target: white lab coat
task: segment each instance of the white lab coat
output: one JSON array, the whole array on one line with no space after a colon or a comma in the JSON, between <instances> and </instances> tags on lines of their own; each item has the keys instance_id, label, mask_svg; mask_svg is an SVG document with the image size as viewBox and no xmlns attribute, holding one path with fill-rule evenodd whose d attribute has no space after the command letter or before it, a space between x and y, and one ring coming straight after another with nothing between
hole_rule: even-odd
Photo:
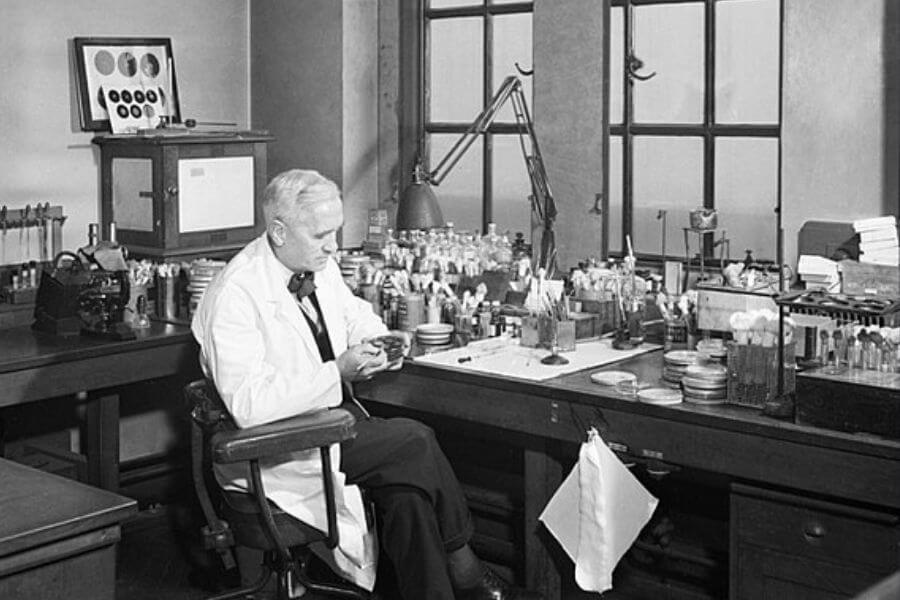
<instances>
[{"instance_id":1,"label":"white lab coat","mask_svg":"<svg viewBox=\"0 0 900 600\"><path fill-rule=\"evenodd\" d=\"M322 362L315 340L296 300L286 287L292 273L275 257L264 233L238 253L208 287L195 313L191 328L201 347L200 358L205 375L213 381L238 426L247 427L337 405L342 403L341 379L335 361ZM319 453L316 449L282 456L260 464L267 496L286 512L324 531L327 523ZM388 331L369 303L353 295L345 284L336 261L329 261L326 269L315 274L316 292L335 356L367 337L383 334ZM359 487L345 484L343 473L339 473L340 449L336 444L331 449L338 506L339 546L333 555L338 567L360 586L371 590L374 584L376 553L374 537L368 534ZM247 489L249 474L245 465L223 465L216 471L220 482L241 489Z\"/></svg>"}]
</instances>

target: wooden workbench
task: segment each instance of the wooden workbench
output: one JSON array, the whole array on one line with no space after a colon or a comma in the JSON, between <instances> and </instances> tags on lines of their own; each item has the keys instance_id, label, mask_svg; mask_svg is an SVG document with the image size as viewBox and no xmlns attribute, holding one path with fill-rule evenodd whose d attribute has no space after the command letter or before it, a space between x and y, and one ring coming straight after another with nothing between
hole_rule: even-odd
<instances>
[{"instance_id":1,"label":"wooden workbench","mask_svg":"<svg viewBox=\"0 0 900 600\"><path fill-rule=\"evenodd\" d=\"M80 336L65 338L35 331L26 326L0 330L0 408L52 398L70 396L73 402L86 401L85 432L82 448L87 458L87 482L111 490L118 489L119 473L119 387L150 380L178 375L195 377L199 371L197 364L197 348L188 327L153 321L151 328L137 331L137 339L116 341Z\"/></svg>"},{"instance_id":2,"label":"wooden workbench","mask_svg":"<svg viewBox=\"0 0 900 600\"><path fill-rule=\"evenodd\" d=\"M476 423L519 435L525 463L525 571L528 584L552 600L560 597L561 578L547 546L556 543L542 534L537 518L571 464L561 465L556 449L560 443L578 444L584 440L586 427L592 425L626 457L651 462L655 470L690 468L720 475L731 482L730 591L732 598L762 598L764 585L786 590L788 598L809 587L812 597L848 597L900 567L900 442L842 433L774 420L750 409L728 405L706 406L687 404L664 406L643 404L591 382L588 370L539 382L482 374L460 368L427 366L410 362L400 372L380 374L375 380L358 386L357 395L379 407ZM658 382L662 365L661 352L655 352L606 367L634 371L641 381ZM842 574L833 580L822 573ZM786 580L795 588L780 586Z\"/></svg>"}]
</instances>

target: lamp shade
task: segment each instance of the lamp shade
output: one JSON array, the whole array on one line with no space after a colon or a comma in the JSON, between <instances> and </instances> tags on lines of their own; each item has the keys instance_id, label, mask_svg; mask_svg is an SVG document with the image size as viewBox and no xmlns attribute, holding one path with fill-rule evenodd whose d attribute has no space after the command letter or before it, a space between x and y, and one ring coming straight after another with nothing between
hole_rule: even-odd
<instances>
[{"instance_id":1,"label":"lamp shade","mask_svg":"<svg viewBox=\"0 0 900 600\"><path fill-rule=\"evenodd\" d=\"M404 190L399 200L397 212L396 225L396 230L410 230L439 228L445 225L441 210L434 192L431 186L428 182L417 177Z\"/></svg>"}]
</instances>

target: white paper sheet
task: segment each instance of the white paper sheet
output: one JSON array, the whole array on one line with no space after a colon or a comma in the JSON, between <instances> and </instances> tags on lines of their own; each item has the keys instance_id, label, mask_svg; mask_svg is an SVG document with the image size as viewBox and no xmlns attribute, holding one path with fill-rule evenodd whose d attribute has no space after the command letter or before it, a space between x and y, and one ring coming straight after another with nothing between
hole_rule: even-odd
<instances>
[{"instance_id":1,"label":"white paper sheet","mask_svg":"<svg viewBox=\"0 0 900 600\"><path fill-rule=\"evenodd\" d=\"M195 158L178 160L179 214L179 233L185 233L225 228L249 227L254 225L254 158L250 156L230 157Z\"/></svg>"},{"instance_id":2,"label":"white paper sheet","mask_svg":"<svg viewBox=\"0 0 900 600\"><path fill-rule=\"evenodd\" d=\"M438 352L415 358L415 362L433 365L458 368L476 372L485 372L500 375L540 381L584 369L599 367L657 349L659 345L645 344L633 349L617 350L612 348L610 339L593 340L577 343L575 351L559 353L570 362L565 365L543 365L540 360L549 355L549 351L545 349L523 347L518 345L516 340L502 338L474 342L465 347Z\"/></svg>"}]
</instances>

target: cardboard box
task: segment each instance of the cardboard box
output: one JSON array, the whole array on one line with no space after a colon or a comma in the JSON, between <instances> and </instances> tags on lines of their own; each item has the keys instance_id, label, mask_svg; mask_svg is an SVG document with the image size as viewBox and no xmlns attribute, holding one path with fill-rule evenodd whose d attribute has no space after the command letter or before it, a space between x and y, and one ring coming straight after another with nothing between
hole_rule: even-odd
<instances>
[{"instance_id":1,"label":"cardboard box","mask_svg":"<svg viewBox=\"0 0 900 600\"><path fill-rule=\"evenodd\" d=\"M864 263L848 260L839 262L842 281L842 293L850 295L861 295L865 294L882 296L892 298L900 296L900 267Z\"/></svg>"},{"instance_id":2,"label":"cardboard box","mask_svg":"<svg viewBox=\"0 0 900 600\"><path fill-rule=\"evenodd\" d=\"M702 331L731 331L729 320L732 314L736 312L743 312L765 308L774 312L778 311L772 294L756 293L738 289L721 287L717 288L705 287L698 290L697 311L697 328Z\"/></svg>"}]
</instances>

